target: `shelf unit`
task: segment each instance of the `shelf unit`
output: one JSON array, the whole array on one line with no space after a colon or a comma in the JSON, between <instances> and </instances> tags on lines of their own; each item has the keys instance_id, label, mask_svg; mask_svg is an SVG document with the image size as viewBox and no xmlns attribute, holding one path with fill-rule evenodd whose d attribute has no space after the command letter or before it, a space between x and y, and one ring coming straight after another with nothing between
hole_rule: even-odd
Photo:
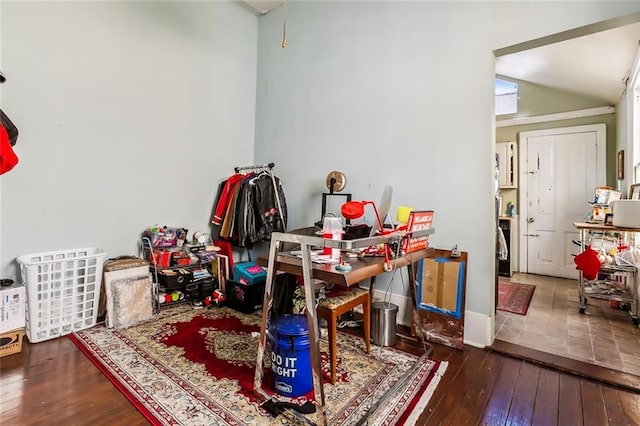
<instances>
[{"instance_id":1,"label":"shelf unit","mask_svg":"<svg viewBox=\"0 0 640 426\"><path fill-rule=\"evenodd\" d=\"M154 282L156 310L160 308L188 302L193 302L196 297L199 299L203 292L202 288L205 284L211 287L211 293L216 287L215 277L209 269L212 261L200 261L186 265L172 265L164 267L158 265L154 256L150 256L151 250L174 250L178 251L178 247L152 247L151 241L147 238L143 236L142 241L142 257L151 261L150 269ZM174 301L162 303L159 302L158 295L162 293L172 293L176 291L182 292L185 298ZM169 285L160 278L175 273L176 282ZM194 273L204 271L198 274L198 276Z\"/></svg>"},{"instance_id":2,"label":"shelf unit","mask_svg":"<svg viewBox=\"0 0 640 426\"><path fill-rule=\"evenodd\" d=\"M517 189L518 185L518 148L516 142L500 142L496 144L496 152L499 158L499 185L500 189Z\"/></svg>"},{"instance_id":3,"label":"shelf unit","mask_svg":"<svg viewBox=\"0 0 640 426\"><path fill-rule=\"evenodd\" d=\"M587 306L588 298L593 298L614 301L629 304L629 311L633 324L637 326L640 322L638 296L639 288L638 267L634 265L620 265L603 263L600 268L597 278L593 280L586 280L581 270L579 274L578 286L580 307L579 312L585 315ZM581 223L573 223L574 227L580 231L580 248L582 253L586 248L588 244L601 238L606 234L624 237L629 245L635 246L636 236L640 230L635 228L622 228L603 224Z\"/></svg>"}]
</instances>

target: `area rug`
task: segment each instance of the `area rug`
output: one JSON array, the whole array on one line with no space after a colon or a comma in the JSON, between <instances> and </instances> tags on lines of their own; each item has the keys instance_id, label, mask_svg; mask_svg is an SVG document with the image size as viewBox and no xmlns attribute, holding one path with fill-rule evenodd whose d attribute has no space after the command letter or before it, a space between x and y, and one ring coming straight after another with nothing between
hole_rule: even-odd
<instances>
[{"instance_id":1,"label":"area rug","mask_svg":"<svg viewBox=\"0 0 640 426\"><path fill-rule=\"evenodd\" d=\"M273 417L261 407L262 402L253 393L253 383L261 318L259 314L246 315L228 308L194 309L185 305L160 311L155 320L121 330L107 329L101 325L68 335L75 343L153 425L284 425L293 423L288 414ZM415 424L447 367L447 363L416 356L388 347L372 346L371 355L365 353L363 339L344 333L338 333L338 379L335 385L325 378L324 387L327 423L331 425L353 425L365 420L370 424L383 425ZM272 395L269 356L265 356L263 389ZM324 374L328 373L328 341L324 337L320 340ZM307 395L293 399L275 395L279 401L302 403L315 399L311 390ZM315 423L317 414L308 414L308 419Z\"/></svg>"},{"instance_id":2,"label":"area rug","mask_svg":"<svg viewBox=\"0 0 640 426\"><path fill-rule=\"evenodd\" d=\"M504 280L499 280L498 287L498 304L497 309L502 311L514 313L522 315L526 315L527 311L535 290L535 285L516 283Z\"/></svg>"}]
</instances>

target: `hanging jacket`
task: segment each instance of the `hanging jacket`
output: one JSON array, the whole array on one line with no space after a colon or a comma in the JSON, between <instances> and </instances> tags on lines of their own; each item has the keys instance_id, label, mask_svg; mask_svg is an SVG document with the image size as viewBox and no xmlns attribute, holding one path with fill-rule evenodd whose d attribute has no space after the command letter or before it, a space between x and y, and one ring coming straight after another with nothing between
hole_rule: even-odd
<instances>
[{"instance_id":1,"label":"hanging jacket","mask_svg":"<svg viewBox=\"0 0 640 426\"><path fill-rule=\"evenodd\" d=\"M230 201L231 196L237 183L246 177L246 175L236 173L225 180L222 184L222 189L218 191L218 195L215 210L212 218L212 222L216 225L221 225L226 210Z\"/></svg>"},{"instance_id":2,"label":"hanging jacket","mask_svg":"<svg viewBox=\"0 0 640 426\"><path fill-rule=\"evenodd\" d=\"M9 137L7 132L5 128L0 125L0 175L8 172L13 169L18 162L18 157L14 152L11 146Z\"/></svg>"},{"instance_id":3,"label":"hanging jacket","mask_svg":"<svg viewBox=\"0 0 640 426\"><path fill-rule=\"evenodd\" d=\"M5 129L8 135L10 142L10 146L15 146L18 136L18 129L5 113L0 109L0 123Z\"/></svg>"},{"instance_id":4,"label":"hanging jacket","mask_svg":"<svg viewBox=\"0 0 640 426\"><path fill-rule=\"evenodd\" d=\"M285 196L280 181L269 170L257 175L252 172L245 175L234 175L222 184L224 188L219 192L216 202L214 226L219 226L218 236L222 239L229 240L235 245L241 247L252 248L255 243L270 240L272 232L284 232L286 228L287 213Z\"/></svg>"},{"instance_id":5,"label":"hanging jacket","mask_svg":"<svg viewBox=\"0 0 640 426\"><path fill-rule=\"evenodd\" d=\"M253 182L253 201L256 218L255 222L257 226L254 234L250 234L251 241L255 242L262 241L270 241L272 232L286 232L287 213L285 196L279 179L271 174L263 174Z\"/></svg>"}]
</instances>

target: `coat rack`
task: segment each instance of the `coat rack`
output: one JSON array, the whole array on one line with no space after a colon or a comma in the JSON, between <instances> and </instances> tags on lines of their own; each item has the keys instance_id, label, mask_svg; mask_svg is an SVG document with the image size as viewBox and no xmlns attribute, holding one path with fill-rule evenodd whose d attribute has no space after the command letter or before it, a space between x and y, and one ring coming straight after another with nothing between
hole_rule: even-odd
<instances>
[{"instance_id":1,"label":"coat rack","mask_svg":"<svg viewBox=\"0 0 640 426\"><path fill-rule=\"evenodd\" d=\"M234 169L236 173L238 173L242 170L252 170L267 169L272 170L275 166L275 165L272 161L271 163L260 165L243 166L235 167Z\"/></svg>"}]
</instances>

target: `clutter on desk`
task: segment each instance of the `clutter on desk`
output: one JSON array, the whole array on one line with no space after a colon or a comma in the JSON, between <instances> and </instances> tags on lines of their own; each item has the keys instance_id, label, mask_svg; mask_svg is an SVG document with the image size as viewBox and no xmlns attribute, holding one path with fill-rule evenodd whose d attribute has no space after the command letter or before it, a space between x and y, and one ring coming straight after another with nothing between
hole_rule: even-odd
<instances>
[{"instance_id":1,"label":"clutter on desk","mask_svg":"<svg viewBox=\"0 0 640 426\"><path fill-rule=\"evenodd\" d=\"M587 215L587 223L604 223L608 214L612 214L611 207L611 203L621 198L621 192L614 189L614 188L606 186L595 187L594 201L589 203L591 205L591 209Z\"/></svg>"},{"instance_id":2,"label":"clutter on desk","mask_svg":"<svg viewBox=\"0 0 640 426\"><path fill-rule=\"evenodd\" d=\"M371 226L364 223L359 224L349 224L345 225L344 229L343 238L345 240L350 240L362 238L365 238L369 236L371 231Z\"/></svg>"},{"instance_id":3,"label":"clutter on desk","mask_svg":"<svg viewBox=\"0 0 640 426\"><path fill-rule=\"evenodd\" d=\"M313 263L324 264L336 264L340 262L340 258L333 258L332 255L324 255L324 249L319 249L317 250L310 250L310 258ZM293 250L287 253L290 255L302 259L302 250Z\"/></svg>"},{"instance_id":4,"label":"clutter on desk","mask_svg":"<svg viewBox=\"0 0 640 426\"><path fill-rule=\"evenodd\" d=\"M413 210L409 213L407 227L408 238L404 238L401 245L401 252L404 254L413 252L424 249L428 247L429 235L415 236L411 235L412 233L432 229L434 213L434 210L419 210L417 211Z\"/></svg>"},{"instance_id":5,"label":"clutter on desk","mask_svg":"<svg viewBox=\"0 0 640 426\"><path fill-rule=\"evenodd\" d=\"M350 271L352 268L352 266L345 260L341 257L339 262L335 267L335 268L337 271L346 272Z\"/></svg>"},{"instance_id":6,"label":"clutter on desk","mask_svg":"<svg viewBox=\"0 0 640 426\"><path fill-rule=\"evenodd\" d=\"M333 216L325 216L323 219L323 223L322 236L324 239L341 240L343 239L343 234L344 234L342 222L340 218ZM325 256L330 256L331 259L336 259L340 258L340 247L335 247L325 246L322 254Z\"/></svg>"}]
</instances>

